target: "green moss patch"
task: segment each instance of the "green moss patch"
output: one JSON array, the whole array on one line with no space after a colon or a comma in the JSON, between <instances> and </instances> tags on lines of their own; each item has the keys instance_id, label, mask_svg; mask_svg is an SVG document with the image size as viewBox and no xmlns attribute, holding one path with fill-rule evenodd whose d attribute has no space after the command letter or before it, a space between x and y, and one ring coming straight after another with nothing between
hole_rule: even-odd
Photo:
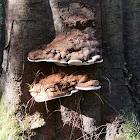
<instances>
[{"instance_id":1,"label":"green moss patch","mask_svg":"<svg viewBox=\"0 0 140 140\"><path fill-rule=\"evenodd\" d=\"M22 115L23 112L20 114L18 110L18 115L16 115L17 113L17 111L15 107L11 107L7 105L5 100L5 96L3 96L1 97L0 108L0 140L14 139L15 140L30 139L30 138L32 135L33 130L41 127L45 125L45 122L41 115L37 112L36 112L32 115L25 114L25 112L23 116ZM19 119L21 118L16 116L22 116L22 119Z\"/></svg>"},{"instance_id":2,"label":"green moss patch","mask_svg":"<svg viewBox=\"0 0 140 140\"><path fill-rule=\"evenodd\" d=\"M125 110L124 111L124 124L122 124L122 126L120 130L120 135L114 140L140 140L140 124L136 118L135 113L134 113L132 108L130 107Z\"/></svg>"},{"instance_id":3,"label":"green moss patch","mask_svg":"<svg viewBox=\"0 0 140 140\"><path fill-rule=\"evenodd\" d=\"M12 111L12 109L6 104L5 100L5 96L3 96L1 97L0 108L0 140L4 140L9 138L18 139L16 140L20 139L21 140L23 131L23 129L21 125L18 121L15 116L14 111Z\"/></svg>"}]
</instances>

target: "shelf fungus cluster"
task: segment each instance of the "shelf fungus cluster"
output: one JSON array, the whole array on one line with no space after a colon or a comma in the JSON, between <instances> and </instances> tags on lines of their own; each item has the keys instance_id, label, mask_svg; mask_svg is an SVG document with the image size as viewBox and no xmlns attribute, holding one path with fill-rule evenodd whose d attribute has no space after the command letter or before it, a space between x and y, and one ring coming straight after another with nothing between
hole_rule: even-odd
<instances>
[{"instance_id":1,"label":"shelf fungus cluster","mask_svg":"<svg viewBox=\"0 0 140 140\"><path fill-rule=\"evenodd\" d=\"M100 53L100 42L98 36L99 35L95 35L97 29L95 23L95 9L92 8L85 4L81 5L81 4L77 2L70 2L69 6L66 8L64 2L59 2L59 13L55 14L58 7L54 6L55 3L51 2L50 4L52 7L52 12L54 15L55 20L54 25L57 32L56 37L51 43L42 46L38 49L31 51L28 55L28 60L31 62L52 62L59 66L77 66L92 65L96 63L104 62ZM38 83L34 83L32 88L29 90L30 94L34 97L35 101L40 102L48 101L54 99L62 97L70 96L74 93L78 92L80 90L88 91L91 90L97 90L101 88L101 87L98 81L91 78L86 73L74 74L69 75L65 73L52 74L54 75L47 76L43 79L41 79ZM61 27L56 25L62 25L66 29L62 35L57 29Z\"/></svg>"},{"instance_id":2,"label":"shelf fungus cluster","mask_svg":"<svg viewBox=\"0 0 140 140\"><path fill-rule=\"evenodd\" d=\"M88 34L78 30L67 34L66 36L61 35L57 37L49 44L40 49L30 52L28 56L28 60L31 62L40 62L44 61L49 62L53 62L58 65L61 66L72 65L79 66L86 65L90 65L96 63L100 63L103 61L101 56L99 54L99 48L98 50L99 43L98 41Z\"/></svg>"},{"instance_id":3,"label":"shelf fungus cluster","mask_svg":"<svg viewBox=\"0 0 140 140\"><path fill-rule=\"evenodd\" d=\"M74 93L78 92L80 90L85 90L83 91L92 90L96 90L101 88L99 83L98 81L91 78L86 74L74 74L68 75L63 73L59 73L57 74L53 74L42 79L37 83L35 83L33 84L31 90L30 88L30 93L33 98L34 96L34 98L36 102L41 102L48 101L54 99L56 99L62 97L70 96Z\"/></svg>"},{"instance_id":4,"label":"shelf fungus cluster","mask_svg":"<svg viewBox=\"0 0 140 140\"><path fill-rule=\"evenodd\" d=\"M56 37L51 43L47 45L42 47L41 49L35 50L29 53L28 56L28 60L31 62L53 62L58 65L61 66L69 66L76 65L74 66L90 65L103 62L103 60L100 54L99 47L99 42L91 35L95 32L89 28L86 29L82 31L76 30L75 30L67 34L66 36L62 35ZM78 92L80 90L86 91L93 90L97 90L101 88L101 87L98 81L91 78L86 74L81 73L81 74L74 75L76 74L71 75L63 74L57 73L59 74L54 74L46 77L35 84L33 84L33 87L29 90L30 94L34 98L36 102L42 102L63 97L70 96L74 93ZM93 33L89 32L88 34L89 30L93 32Z\"/></svg>"}]
</instances>

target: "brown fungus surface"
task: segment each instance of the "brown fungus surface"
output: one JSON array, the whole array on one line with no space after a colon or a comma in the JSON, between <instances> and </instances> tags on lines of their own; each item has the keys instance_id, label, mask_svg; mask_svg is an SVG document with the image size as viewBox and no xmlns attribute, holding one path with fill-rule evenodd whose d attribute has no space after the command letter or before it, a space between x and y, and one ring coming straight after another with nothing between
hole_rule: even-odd
<instances>
[{"instance_id":1,"label":"brown fungus surface","mask_svg":"<svg viewBox=\"0 0 140 140\"><path fill-rule=\"evenodd\" d=\"M98 46L99 48L99 44L98 40L95 39L94 36L91 35L86 32L89 32L87 28L86 30L82 31L76 30L66 34L66 36L62 35L59 36L54 39L51 43L47 45L42 47L42 49L40 49L30 52L28 56L28 60L32 62L40 62L44 61L49 62L55 62L56 64L64 66L68 64L69 65L74 65L78 66L85 65L90 65L95 63L99 63L103 61L101 56L99 55L99 51ZM94 32L93 30L92 32Z\"/></svg>"},{"instance_id":2,"label":"brown fungus surface","mask_svg":"<svg viewBox=\"0 0 140 140\"><path fill-rule=\"evenodd\" d=\"M94 9L89 6L90 5L82 4L74 2L69 4L69 8L63 8L66 7L62 4L64 3L60 3L60 13L64 13L60 15L63 22L65 24L67 28L69 28L73 29L74 28L79 29L83 29L90 26L91 28L91 26L95 26L94 19L95 21L95 17L94 13L95 15Z\"/></svg>"},{"instance_id":3,"label":"brown fungus surface","mask_svg":"<svg viewBox=\"0 0 140 140\"><path fill-rule=\"evenodd\" d=\"M53 74L49 76L47 76L43 79L42 79L37 83L33 83L32 87L29 91L31 96L38 102L42 102L51 100L56 99L62 97L70 96L74 93L78 92L80 90L95 90L100 89L100 85L98 81L91 78L86 74L74 74L68 75L63 73L59 73L57 74Z\"/></svg>"}]
</instances>

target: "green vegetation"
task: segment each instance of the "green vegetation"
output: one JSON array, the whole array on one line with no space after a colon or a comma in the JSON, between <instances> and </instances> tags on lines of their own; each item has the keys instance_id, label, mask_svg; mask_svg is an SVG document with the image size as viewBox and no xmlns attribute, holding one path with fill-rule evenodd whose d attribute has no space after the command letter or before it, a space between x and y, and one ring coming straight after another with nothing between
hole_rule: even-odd
<instances>
[{"instance_id":1,"label":"green vegetation","mask_svg":"<svg viewBox=\"0 0 140 140\"><path fill-rule=\"evenodd\" d=\"M10 139L19 140L30 139L36 133L33 133L33 129L34 130L45 125L44 117L43 119L39 112L35 112L34 114L30 115L25 111L30 110L31 106L32 105L26 104L28 105L18 105L20 106L15 105L11 106L7 105L6 100L5 94L1 94L3 93L3 89L2 88L4 83L1 81L4 81L2 76L0 82L0 140L6 140Z\"/></svg>"},{"instance_id":2,"label":"green vegetation","mask_svg":"<svg viewBox=\"0 0 140 140\"><path fill-rule=\"evenodd\" d=\"M124 120L125 122L122 126L121 131L119 137L114 140L140 140L140 124L136 119L136 117L132 110L133 109L128 109L130 110L125 111L124 116Z\"/></svg>"},{"instance_id":3,"label":"green vegetation","mask_svg":"<svg viewBox=\"0 0 140 140\"><path fill-rule=\"evenodd\" d=\"M8 106L7 105L5 101L5 96L3 96L1 97L0 108L0 140L4 140L9 138L13 138L17 140L19 139L21 140L23 131L23 129L21 125L16 118L13 110Z\"/></svg>"},{"instance_id":4,"label":"green vegetation","mask_svg":"<svg viewBox=\"0 0 140 140\"><path fill-rule=\"evenodd\" d=\"M137 121L135 121L133 115L132 115L128 118L126 118L125 123L124 125L123 123L123 132L121 136L121 140L124 140L122 139L127 140L140 140L140 124L137 124Z\"/></svg>"},{"instance_id":5,"label":"green vegetation","mask_svg":"<svg viewBox=\"0 0 140 140\"><path fill-rule=\"evenodd\" d=\"M28 115L27 113L20 110L21 111L17 111L17 106L16 108L14 107L8 106L6 103L6 99L4 94L1 98L0 105L0 140L5 140L10 139L19 140L30 139L32 135L33 135L32 130L36 129L45 125L45 122L41 115L37 112L36 112L32 115Z\"/></svg>"}]
</instances>

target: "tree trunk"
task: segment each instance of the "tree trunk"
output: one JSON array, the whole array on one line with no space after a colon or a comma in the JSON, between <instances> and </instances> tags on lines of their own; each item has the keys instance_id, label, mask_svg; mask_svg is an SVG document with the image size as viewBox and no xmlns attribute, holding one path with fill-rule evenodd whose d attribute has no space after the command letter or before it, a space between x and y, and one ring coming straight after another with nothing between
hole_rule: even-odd
<instances>
[{"instance_id":1,"label":"tree trunk","mask_svg":"<svg viewBox=\"0 0 140 140\"><path fill-rule=\"evenodd\" d=\"M125 106L130 99L127 88L124 83L125 83L125 78L123 73L124 63L125 62L124 57L124 53L123 34L123 12L122 10L123 6L122 1L115 1L115 0L110 3L110 1L106 1L102 2L102 20L103 40L103 56L104 60L103 69L103 74L102 76L103 80L102 84L103 84L102 92L102 96L112 105L112 108L109 104L102 107L104 116L106 116L106 118L110 118L110 120L114 120L115 117L119 115L118 112L125 107ZM117 111L113 110L114 107Z\"/></svg>"},{"instance_id":2,"label":"tree trunk","mask_svg":"<svg viewBox=\"0 0 140 140\"><path fill-rule=\"evenodd\" d=\"M29 62L27 60L27 55L30 50L36 46L47 42L51 41L54 36L53 21L51 14L51 11L49 6L49 2L45 1L39 1L25 2L22 0L18 1L14 0L15 1L6 1L5 4L6 15L5 20L6 27L5 34L6 38L4 52L3 64L3 68L6 73L6 86L9 88L5 88L7 95L7 101L11 104L12 104L14 100L17 104L19 101L21 96L28 90L27 87L21 88L25 86L25 82L30 83L30 81L26 81L27 77L32 73L31 71ZM25 94L24 97L27 96L27 100L29 98L27 94ZM29 75L24 77L25 73ZM49 33L46 31L50 30L50 32ZM26 65L27 67L24 66Z\"/></svg>"},{"instance_id":3,"label":"tree trunk","mask_svg":"<svg viewBox=\"0 0 140 140\"><path fill-rule=\"evenodd\" d=\"M98 139L106 136L107 140L113 140L117 133L118 123L114 125L114 121L120 121L122 115L122 111L128 106L133 106L131 100L132 99L138 113L140 109L139 104L140 99L139 90L139 78L140 80L138 56L140 55L138 46L140 43L139 24L140 26L140 2L131 0L124 2L120 0L119 1L115 0L111 1L107 0L102 1L98 0L93 1L89 0L78 0L77 2L68 0L33 0L29 1L19 0L4 0L5 14L5 30L3 33L5 41L1 48L4 48L3 55L3 62L2 66L5 79L5 90L7 103L12 106L16 106L17 110L23 106L25 106L25 114L36 116L36 112L38 112L43 116L38 116L43 118L45 122L42 127L39 124L31 130L37 134L30 139L39 140L45 139L49 140L56 139L60 140L73 139ZM103 64L97 64L89 66L84 66L78 67L74 66L63 68L51 63L39 62L41 63L32 63L27 60L28 53L32 50L37 48L45 44L48 44L60 34L64 36L73 30L64 24L64 20L71 16L70 13L77 5L81 10L84 6L86 10L92 11L95 16L95 35L100 43L100 50L102 50L104 60ZM95 92L80 92L75 94L70 97L62 98L50 101L47 102L49 113L46 110L46 103L36 103L32 107L31 97L29 93L29 89L28 84L32 84L34 80L33 72L36 73L39 71L47 75L51 75L56 71L64 71L69 73L73 73L77 71L84 71L92 75L100 81L102 85L102 90ZM125 63L127 63L127 68L131 70L126 71ZM129 78L131 73L133 74L132 79ZM81 27L75 27L82 31ZM110 132L113 127L114 132ZM102 132L107 134L101 135ZM126 84L126 79L127 81L127 87ZM108 124L104 127L107 122Z\"/></svg>"},{"instance_id":4,"label":"tree trunk","mask_svg":"<svg viewBox=\"0 0 140 140\"><path fill-rule=\"evenodd\" d=\"M124 14L124 21L123 19L124 27L124 47L125 47L124 51L124 55L125 61L127 65L127 70L128 68L129 74L126 76L130 78L129 83L128 89L134 103L135 108L139 119L140 117L140 85L139 87L140 81L140 72L139 74L140 63L138 59L140 55L140 50L139 46L140 42L140 6L140 2L137 0L136 1L130 0L131 1L127 1L123 2L124 6L123 12Z\"/></svg>"}]
</instances>

